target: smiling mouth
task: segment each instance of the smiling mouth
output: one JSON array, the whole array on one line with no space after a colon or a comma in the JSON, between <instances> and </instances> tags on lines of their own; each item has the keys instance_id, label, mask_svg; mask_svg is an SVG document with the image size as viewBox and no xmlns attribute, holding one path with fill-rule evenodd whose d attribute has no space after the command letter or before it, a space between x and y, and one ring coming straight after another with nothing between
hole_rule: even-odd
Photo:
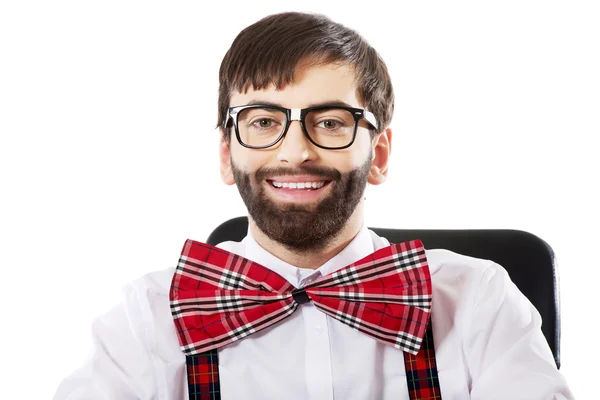
<instances>
[{"instance_id":1,"label":"smiling mouth","mask_svg":"<svg viewBox=\"0 0 600 400\"><path fill-rule=\"evenodd\" d=\"M268 183L273 187L277 189L298 190L317 190L322 188L331 182L327 180L320 181L302 182L281 182L273 180L267 180Z\"/></svg>"}]
</instances>

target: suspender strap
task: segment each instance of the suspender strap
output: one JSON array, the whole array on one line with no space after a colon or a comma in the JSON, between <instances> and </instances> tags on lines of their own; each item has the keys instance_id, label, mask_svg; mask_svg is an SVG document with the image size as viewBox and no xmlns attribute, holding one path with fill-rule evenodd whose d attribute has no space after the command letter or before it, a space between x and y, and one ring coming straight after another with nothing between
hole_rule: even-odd
<instances>
[{"instance_id":1,"label":"suspender strap","mask_svg":"<svg viewBox=\"0 0 600 400\"><path fill-rule=\"evenodd\" d=\"M217 350L213 350L206 352L191 356L186 356L188 386L189 400L221 400L220 389L220 384L218 364L218 357Z\"/></svg>"},{"instance_id":2,"label":"suspender strap","mask_svg":"<svg viewBox=\"0 0 600 400\"><path fill-rule=\"evenodd\" d=\"M421 348L416 356L404 351L405 368L410 400L426 400L441 399L441 395L434 348L431 319L422 343Z\"/></svg>"},{"instance_id":3,"label":"suspender strap","mask_svg":"<svg viewBox=\"0 0 600 400\"><path fill-rule=\"evenodd\" d=\"M410 400L440 400L441 396L434 349L431 320L423 340L421 348L418 354L414 356L404 351L405 368ZM217 350L213 350L192 356L186 356L189 400L221 400Z\"/></svg>"}]
</instances>

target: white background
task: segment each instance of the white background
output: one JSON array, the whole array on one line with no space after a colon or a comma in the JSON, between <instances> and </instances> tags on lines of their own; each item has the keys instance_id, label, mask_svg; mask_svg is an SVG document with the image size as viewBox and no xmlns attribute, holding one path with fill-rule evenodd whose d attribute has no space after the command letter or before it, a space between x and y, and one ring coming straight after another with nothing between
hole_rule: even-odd
<instances>
[{"instance_id":1,"label":"white background","mask_svg":"<svg viewBox=\"0 0 600 400\"><path fill-rule=\"evenodd\" d=\"M408 228L510 228L530 231L551 243L558 257L562 300L562 370L578 399L592 399L599 355L597 334L598 252L598 136L600 132L600 13L597 3L575 1L409 2L294 1L167 2L93 1L52 2L4 1L0 7L0 318L0 399L50 398L60 380L80 364L88 353L90 322L117 300L121 286L145 273L174 266L186 237L203 241L220 222L246 213L235 187L225 187L218 176L216 116L217 76L220 61L239 30L269 13L292 10L317 11L360 31L388 63L396 92L393 155L388 183L367 189L367 221L369 226Z\"/></svg>"}]
</instances>

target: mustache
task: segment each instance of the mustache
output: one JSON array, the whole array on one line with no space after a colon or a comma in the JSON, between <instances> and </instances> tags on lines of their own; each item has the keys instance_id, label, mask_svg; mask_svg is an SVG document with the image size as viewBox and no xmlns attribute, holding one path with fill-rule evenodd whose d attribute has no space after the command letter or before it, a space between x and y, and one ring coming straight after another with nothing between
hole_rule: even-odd
<instances>
[{"instance_id":1,"label":"mustache","mask_svg":"<svg viewBox=\"0 0 600 400\"><path fill-rule=\"evenodd\" d=\"M341 179L342 175L337 169L314 166L305 166L294 168L278 167L263 167L258 169L255 174L256 180L261 181L265 180L267 177L277 175L295 176L304 175L315 175L330 180L336 181Z\"/></svg>"}]
</instances>

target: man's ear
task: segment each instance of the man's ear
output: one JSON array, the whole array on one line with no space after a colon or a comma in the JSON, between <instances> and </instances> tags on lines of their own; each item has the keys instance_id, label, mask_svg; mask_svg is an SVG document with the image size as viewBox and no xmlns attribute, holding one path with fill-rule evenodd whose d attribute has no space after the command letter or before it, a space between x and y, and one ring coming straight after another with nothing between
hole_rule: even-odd
<instances>
[{"instance_id":1,"label":"man's ear","mask_svg":"<svg viewBox=\"0 0 600 400\"><path fill-rule=\"evenodd\" d=\"M372 143L373 159L370 170L368 182L373 185L378 185L386 181L388 170L388 163L391 152L392 134L391 128L388 127L374 138Z\"/></svg>"},{"instance_id":2,"label":"man's ear","mask_svg":"<svg viewBox=\"0 0 600 400\"><path fill-rule=\"evenodd\" d=\"M230 142L226 140L222 132L221 133L221 139L219 143L220 174L222 179L225 184L230 185L235 184L235 181L231 164L231 155Z\"/></svg>"}]
</instances>

